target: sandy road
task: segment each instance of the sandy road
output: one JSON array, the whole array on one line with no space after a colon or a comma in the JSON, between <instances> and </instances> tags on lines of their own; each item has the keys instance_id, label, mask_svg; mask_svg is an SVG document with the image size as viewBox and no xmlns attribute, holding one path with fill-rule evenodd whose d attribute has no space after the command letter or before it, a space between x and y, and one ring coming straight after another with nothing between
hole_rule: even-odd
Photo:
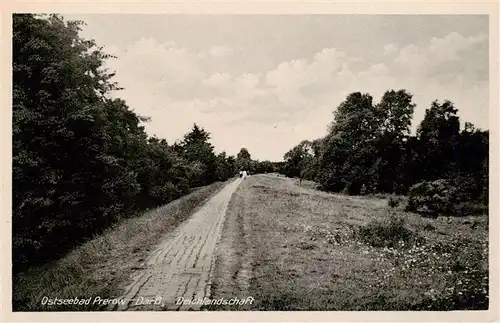
<instances>
[{"instance_id":1,"label":"sandy road","mask_svg":"<svg viewBox=\"0 0 500 323\"><path fill-rule=\"evenodd\" d=\"M121 298L125 300L125 304L108 308L118 310L180 310L199 309L201 305L182 305L175 304L180 297L187 299L196 299L210 296L211 273L215 248L220 235L228 203L233 193L243 180L239 178L224 188L207 202L203 207L165 239L145 262L143 268L137 271L132 284L127 288L126 293ZM156 299L156 304L152 303ZM144 304L148 302L152 304Z\"/></svg>"}]
</instances>

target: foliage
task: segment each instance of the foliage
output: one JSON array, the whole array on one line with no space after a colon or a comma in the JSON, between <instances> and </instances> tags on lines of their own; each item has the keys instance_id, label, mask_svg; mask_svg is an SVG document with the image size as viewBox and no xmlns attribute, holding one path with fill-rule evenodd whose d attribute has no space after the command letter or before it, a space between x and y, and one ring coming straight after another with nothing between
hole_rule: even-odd
<instances>
[{"instance_id":1,"label":"foliage","mask_svg":"<svg viewBox=\"0 0 500 323\"><path fill-rule=\"evenodd\" d=\"M478 211L482 214L481 209L469 202L479 199L481 193L474 179L470 178L462 178L458 178L446 180L442 179L434 181L424 181L414 185L410 188L408 196L408 203L406 209L408 211L427 214L432 216L443 215L467 215Z\"/></svg>"},{"instance_id":2,"label":"foliage","mask_svg":"<svg viewBox=\"0 0 500 323\"><path fill-rule=\"evenodd\" d=\"M245 170L249 171L252 165L251 162L251 156L247 149L245 148L241 148L239 154L238 152L236 162L237 164L238 171Z\"/></svg>"},{"instance_id":3,"label":"foliage","mask_svg":"<svg viewBox=\"0 0 500 323\"><path fill-rule=\"evenodd\" d=\"M488 199L488 166L489 132L477 129L467 121L460 132L460 121L453 103L447 100L442 103L435 101L431 104L418 128L416 135L411 135L411 122L416 105L412 101L412 95L405 90L387 90L377 104L370 95L357 92L349 94L335 111L333 120L325 137L310 141L303 141L285 154L282 173L290 177L300 177L318 182L323 190L337 192L344 192L352 195L382 193L406 194L412 186L423 181L452 180L458 191L458 201L473 200L487 205Z\"/></svg>"},{"instance_id":4,"label":"foliage","mask_svg":"<svg viewBox=\"0 0 500 323\"><path fill-rule=\"evenodd\" d=\"M284 155L285 165L284 169L285 175L290 176L288 177L312 178L314 170L312 168L314 167L313 163L314 153L312 146L312 142L306 140L302 142Z\"/></svg>"},{"instance_id":5,"label":"foliage","mask_svg":"<svg viewBox=\"0 0 500 323\"><path fill-rule=\"evenodd\" d=\"M441 213L451 213L453 210L453 203L456 199L456 190L449 181L442 179L441 180L431 181L432 182L426 181L413 185L410 189L408 196L408 204L406 210L415 212L428 213L435 215Z\"/></svg>"},{"instance_id":6,"label":"foliage","mask_svg":"<svg viewBox=\"0 0 500 323\"><path fill-rule=\"evenodd\" d=\"M15 272L59 257L67 250L101 232L122 218L132 216L140 211L166 203L190 192L192 188L227 179L235 175L234 158L223 153L216 155L209 141L211 135L196 123L180 142L170 145L165 140L147 136L143 125L148 119L133 112L122 99L110 98L111 92L121 89L111 79L115 75L104 68L105 60L114 58L106 53L92 40L82 39L79 35L82 22L66 21L58 15L15 14L13 18L13 196L13 260Z\"/></svg>"}]
</instances>

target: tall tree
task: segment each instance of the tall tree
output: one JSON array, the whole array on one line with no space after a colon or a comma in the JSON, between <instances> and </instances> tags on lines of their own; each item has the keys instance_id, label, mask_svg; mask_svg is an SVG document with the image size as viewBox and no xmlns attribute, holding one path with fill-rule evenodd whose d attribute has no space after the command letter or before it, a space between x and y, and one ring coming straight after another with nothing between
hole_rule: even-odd
<instances>
[{"instance_id":1,"label":"tall tree","mask_svg":"<svg viewBox=\"0 0 500 323\"><path fill-rule=\"evenodd\" d=\"M209 142L210 134L196 124L194 124L192 130L184 136L182 144L184 157L191 163L193 171L191 178L191 185L196 186L205 185L216 180L216 166L217 168L216 156L214 152L214 147Z\"/></svg>"},{"instance_id":2,"label":"tall tree","mask_svg":"<svg viewBox=\"0 0 500 323\"><path fill-rule=\"evenodd\" d=\"M301 178L312 179L313 175L313 160L314 156L313 143L307 140L304 140L285 154L284 156L285 168L285 174L290 177L297 177Z\"/></svg>"},{"instance_id":3,"label":"tall tree","mask_svg":"<svg viewBox=\"0 0 500 323\"><path fill-rule=\"evenodd\" d=\"M412 95L404 90L396 91L392 90L384 93L382 99L376 106L378 117L379 130L377 128L376 149L377 157L374 164L374 180L377 184L377 190L384 192L393 192L402 193L406 188L403 176L405 169L406 157L405 146L410 134L413 115L415 105L412 101Z\"/></svg>"},{"instance_id":4,"label":"tall tree","mask_svg":"<svg viewBox=\"0 0 500 323\"><path fill-rule=\"evenodd\" d=\"M246 148L242 147L237 155L237 157L236 161L238 169L241 170L249 170L251 166L251 156L249 152Z\"/></svg>"},{"instance_id":5,"label":"tall tree","mask_svg":"<svg viewBox=\"0 0 500 323\"><path fill-rule=\"evenodd\" d=\"M431 107L425 111L425 115L417 130L417 135L420 144L417 153L421 178L427 180L434 180L443 177L450 177L454 174L458 174L459 164L459 154L458 149L460 130L460 122L456 112L458 111L450 101L446 100L441 104L437 101L432 102Z\"/></svg>"},{"instance_id":6,"label":"tall tree","mask_svg":"<svg viewBox=\"0 0 500 323\"><path fill-rule=\"evenodd\" d=\"M344 189L353 194L359 193L363 185L369 185L373 176L370 172L374 156L374 142L379 127L380 119L369 94L362 94L358 92L349 95L340 105L334 113L334 121L330 126L329 134L325 141L325 147L320 162L320 170L318 178L322 186L326 189L338 191Z\"/></svg>"}]
</instances>

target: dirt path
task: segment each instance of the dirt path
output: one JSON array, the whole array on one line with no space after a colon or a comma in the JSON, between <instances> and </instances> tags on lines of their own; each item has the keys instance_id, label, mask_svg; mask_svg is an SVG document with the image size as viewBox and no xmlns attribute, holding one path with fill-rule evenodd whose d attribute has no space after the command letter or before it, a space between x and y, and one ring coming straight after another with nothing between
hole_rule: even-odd
<instances>
[{"instance_id":1,"label":"dirt path","mask_svg":"<svg viewBox=\"0 0 500 323\"><path fill-rule=\"evenodd\" d=\"M182 305L175 304L180 297L186 299L202 299L210 296L211 275L214 251L221 232L222 225L224 221L227 205L232 195L242 180L238 178L223 189L205 204L202 208L164 240L145 262L143 267L136 274L123 297L126 303L109 309L122 310L180 310L199 309L201 305Z\"/></svg>"}]
</instances>

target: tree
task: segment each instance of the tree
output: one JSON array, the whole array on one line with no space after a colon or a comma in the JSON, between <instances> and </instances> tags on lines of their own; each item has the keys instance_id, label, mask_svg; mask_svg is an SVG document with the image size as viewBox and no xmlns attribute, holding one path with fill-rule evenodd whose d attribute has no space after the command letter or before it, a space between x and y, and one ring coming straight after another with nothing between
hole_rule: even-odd
<instances>
[{"instance_id":1,"label":"tree","mask_svg":"<svg viewBox=\"0 0 500 323\"><path fill-rule=\"evenodd\" d=\"M225 151L224 153L224 151L217 155L217 166L216 170L217 178L218 181L224 181L228 179L229 178L234 176L236 172L235 167L235 160L233 156L227 156Z\"/></svg>"},{"instance_id":2,"label":"tree","mask_svg":"<svg viewBox=\"0 0 500 323\"><path fill-rule=\"evenodd\" d=\"M407 188L404 182L403 176L405 168L405 145L410 135L410 129L415 105L412 101L412 95L403 90L396 91L393 90L385 92L380 102L376 106L380 127L377 131L376 146L377 155L374 166L373 174L376 176L372 179L376 184L377 190L384 192L391 192L403 193Z\"/></svg>"},{"instance_id":3,"label":"tree","mask_svg":"<svg viewBox=\"0 0 500 323\"><path fill-rule=\"evenodd\" d=\"M270 173L274 172L274 168L273 163L267 160L265 160L263 161L257 162L256 165L255 173Z\"/></svg>"},{"instance_id":4,"label":"tree","mask_svg":"<svg viewBox=\"0 0 500 323\"><path fill-rule=\"evenodd\" d=\"M461 132L459 138L459 146L460 156L459 160L461 173L466 173L477 174L481 172L483 161L488 158L489 138L489 132L476 129L473 124L465 121L465 127Z\"/></svg>"},{"instance_id":5,"label":"tree","mask_svg":"<svg viewBox=\"0 0 500 323\"><path fill-rule=\"evenodd\" d=\"M215 181L216 179L216 171L217 165L216 156L214 152L214 148L208 141L210 138L210 134L196 124L195 123L191 131L185 135L181 145L183 149L183 155L191 164L193 172L190 181L191 186L199 186L206 185Z\"/></svg>"},{"instance_id":6,"label":"tree","mask_svg":"<svg viewBox=\"0 0 500 323\"><path fill-rule=\"evenodd\" d=\"M385 92L380 102L375 106L378 113L380 127L379 132L383 137L388 138L392 141L395 141L401 144L410 134L411 121L413 117L414 109L416 105L412 102L412 96L413 95L402 89L397 91L391 90Z\"/></svg>"},{"instance_id":7,"label":"tree","mask_svg":"<svg viewBox=\"0 0 500 323\"><path fill-rule=\"evenodd\" d=\"M313 162L314 155L313 154L312 142L304 140L285 154L284 156L285 168L285 174L290 177L310 178L311 166Z\"/></svg>"},{"instance_id":8,"label":"tree","mask_svg":"<svg viewBox=\"0 0 500 323\"><path fill-rule=\"evenodd\" d=\"M363 186L371 183L373 175L370 171L374 156L374 143L380 122L379 115L372 102L372 97L368 94L362 94L357 92L349 95L340 105L334 113L334 121L330 126L329 133L325 141L324 151L319 162L320 170L318 176L320 183L324 189L338 191L344 189L351 194L358 194Z\"/></svg>"},{"instance_id":9,"label":"tree","mask_svg":"<svg viewBox=\"0 0 500 323\"><path fill-rule=\"evenodd\" d=\"M251 164L251 156L247 149L242 147L237 155L236 163L239 170L250 170Z\"/></svg>"},{"instance_id":10,"label":"tree","mask_svg":"<svg viewBox=\"0 0 500 323\"><path fill-rule=\"evenodd\" d=\"M437 101L432 102L431 107L425 111L425 115L417 130L417 136L420 144L417 150L420 173L421 179L428 180L435 180L443 177L448 177L458 173L459 165L459 160L458 149L460 130L460 122L456 112L458 111L450 101L446 100L441 104Z\"/></svg>"}]
</instances>

